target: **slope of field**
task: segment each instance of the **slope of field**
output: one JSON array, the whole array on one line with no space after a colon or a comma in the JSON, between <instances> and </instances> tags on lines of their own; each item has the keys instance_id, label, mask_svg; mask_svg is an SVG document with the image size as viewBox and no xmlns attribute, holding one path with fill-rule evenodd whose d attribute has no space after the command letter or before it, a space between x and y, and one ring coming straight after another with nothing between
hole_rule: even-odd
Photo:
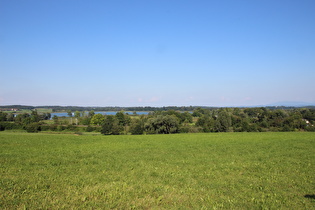
<instances>
[{"instance_id":1,"label":"slope of field","mask_svg":"<svg viewBox=\"0 0 315 210\"><path fill-rule=\"evenodd\" d=\"M228 209L277 209L281 208L298 209L310 209L315 207L315 133L221 133L199 134L120 136L80 136L61 134L42 134L12 133L0 132L0 165L1 169L0 190L0 209L6 209L27 208L31 209L84 208L96 208L107 209L111 208L126 209L134 208L139 209L181 209L185 208L198 209L204 208L209 209L221 208Z\"/></svg>"}]
</instances>

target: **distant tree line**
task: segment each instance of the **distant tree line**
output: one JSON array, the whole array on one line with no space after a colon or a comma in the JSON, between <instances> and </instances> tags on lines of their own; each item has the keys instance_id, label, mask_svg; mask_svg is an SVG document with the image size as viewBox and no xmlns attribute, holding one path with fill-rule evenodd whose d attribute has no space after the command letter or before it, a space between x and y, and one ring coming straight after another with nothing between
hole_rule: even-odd
<instances>
[{"instance_id":1,"label":"distant tree line","mask_svg":"<svg viewBox=\"0 0 315 210\"><path fill-rule=\"evenodd\" d=\"M59 117L55 116L51 119L50 113L38 113L35 109L30 113L24 113L16 115L12 113L0 112L0 130L11 129L23 129L29 132L50 131L63 131L100 132L105 135L134 134L134 135L147 134L193 133L204 132L241 132L296 131L315 131L315 109L311 108L280 109L258 108L228 108L206 109L199 107L190 112L186 111L172 110L157 110L147 115L127 114L123 111L116 112L116 115L109 115L95 114L95 110L85 111L74 111L74 115L72 115L73 110L67 110L69 117Z\"/></svg>"},{"instance_id":2,"label":"distant tree line","mask_svg":"<svg viewBox=\"0 0 315 210\"><path fill-rule=\"evenodd\" d=\"M14 105L10 105L8 106L0 106L0 111L7 110L15 109L20 110L27 110L46 109L50 109L54 112L64 112L68 110L70 110L74 112L77 111L81 112L84 111L88 111L93 110L96 112L107 111L111 111L118 112L123 110L126 111L147 111L145 112L164 111L173 110L180 111L185 112L183 111L188 111L190 112L195 110L198 108L212 110L216 110L220 108L218 107L196 106L175 106L153 107L148 106L142 107L91 107L69 106L34 106ZM287 110L296 109L296 107L276 106L272 106L268 107L265 107L270 110L278 109ZM315 106L308 106L306 107L299 107L302 108L315 109Z\"/></svg>"},{"instance_id":3,"label":"distant tree line","mask_svg":"<svg viewBox=\"0 0 315 210\"><path fill-rule=\"evenodd\" d=\"M177 106L157 107L152 107L148 106L142 107L90 107L70 106L31 106L15 105L12 105L8 106L0 106L0 111L3 110L15 109L24 110L29 110L42 109L40 108L47 109L52 109L54 113L55 112L63 112L67 110L70 110L74 112L77 111L88 111L93 110L97 112L106 111L115 111L115 112L124 110L125 111L165 111L169 110L188 111L193 111L193 110L198 107L192 106ZM205 107L204 108L213 109L216 107Z\"/></svg>"}]
</instances>

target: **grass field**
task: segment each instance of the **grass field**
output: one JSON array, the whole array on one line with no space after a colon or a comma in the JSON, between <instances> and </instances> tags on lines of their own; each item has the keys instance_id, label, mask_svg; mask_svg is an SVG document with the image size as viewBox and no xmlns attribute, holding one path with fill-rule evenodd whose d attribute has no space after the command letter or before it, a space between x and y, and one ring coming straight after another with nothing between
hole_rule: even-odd
<instances>
[{"instance_id":1,"label":"grass field","mask_svg":"<svg viewBox=\"0 0 315 210\"><path fill-rule=\"evenodd\" d=\"M55 209L60 208L69 209L111 209L263 209L315 209L315 133L223 133L197 134L122 136L79 136L67 134L37 134L0 132L0 167L1 172L0 189L0 209Z\"/></svg>"}]
</instances>

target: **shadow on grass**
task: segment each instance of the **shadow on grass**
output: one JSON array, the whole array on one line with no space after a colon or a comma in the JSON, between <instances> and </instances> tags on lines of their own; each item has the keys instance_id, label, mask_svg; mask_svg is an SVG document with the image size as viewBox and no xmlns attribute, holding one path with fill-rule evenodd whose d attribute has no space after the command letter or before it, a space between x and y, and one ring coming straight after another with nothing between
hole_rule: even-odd
<instances>
[{"instance_id":1,"label":"shadow on grass","mask_svg":"<svg viewBox=\"0 0 315 210\"><path fill-rule=\"evenodd\" d=\"M303 197L311 199L315 199L315 194L310 195L312 194L307 194Z\"/></svg>"}]
</instances>

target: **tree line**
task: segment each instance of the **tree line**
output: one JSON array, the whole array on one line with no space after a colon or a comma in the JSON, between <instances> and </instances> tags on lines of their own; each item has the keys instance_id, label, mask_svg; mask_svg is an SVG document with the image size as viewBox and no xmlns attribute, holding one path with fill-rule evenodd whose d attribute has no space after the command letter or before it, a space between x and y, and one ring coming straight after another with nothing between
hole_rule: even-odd
<instances>
[{"instance_id":1,"label":"tree line","mask_svg":"<svg viewBox=\"0 0 315 210\"><path fill-rule=\"evenodd\" d=\"M219 109L219 107L197 106L174 106L152 107L148 106L142 107L117 107L119 106L111 107L91 107L69 106L36 106L14 105L9 105L7 106L0 106L0 111L7 110L26 110L47 109L51 109L53 113L54 112L63 112L69 110L74 111L72 112L79 111L87 111L94 110L95 112L108 111L112 111L116 112L124 110L125 111L149 111L147 112L156 111L166 111L171 110L182 111L187 111L191 112L197 109L198 108L204 109L215 110ZM283 106L268 106L267 109L278 109L287 110L296 109L297 107ZM305 108L314 109L315 107L315 106L306 106L304 107L299 107L300 108Z\"/></svg>"},{"instance_id":2,"label":"tree line","mask_svg":"<svg viewBox=\"0 0 315 210\"><path fill-rule=\"evenodd\" d=\"M204 132L247 132L290 131L315 131L315 109L311 108L279 109L269 109L264 107L258 108L227 108L207 109L199 107L190 112L186 111L170 110L163 111L163 110L154 111L147 115L131 115L127 114L123 111L117 112L116 115L109 115L95 114L94 109L87 112L76 111L72 117L72 110L68 110L69 117L60 117L54 116L51 121L51 113L38 113L35 109L30 113L24 113L16 115L11 113L0 112L0 130L11 129L23 129L29 132L50 131L63 131L100 132L105 135L134 134L134 135L147 134L195 133Z\"/></svg>"},{"instance_id":3,"label":"tree line","mask_svg":"<svg viewBox=\"0 0 315 210\"><path fill-rule=\"evenodd\" d=\"M3 110L9 110L13 109L24 110L47 109L51 109L54 112L63 112L69 110L74 111L72 112L79 111L88 111L93 110L97 112L106 111L113 111L115 112L124 110L125 111L165 111L169 110L188 111L192 111L196 108L198 107L194 106L174 106L154 107L149 106L141 107L117 107L119 106L111 107L90 107L70 106L34 106L14 105L10 105L8 106L0 106L0 111ZM203 107L206 108L213 109L216 107Z\"/></svg>"}]
</instances>

